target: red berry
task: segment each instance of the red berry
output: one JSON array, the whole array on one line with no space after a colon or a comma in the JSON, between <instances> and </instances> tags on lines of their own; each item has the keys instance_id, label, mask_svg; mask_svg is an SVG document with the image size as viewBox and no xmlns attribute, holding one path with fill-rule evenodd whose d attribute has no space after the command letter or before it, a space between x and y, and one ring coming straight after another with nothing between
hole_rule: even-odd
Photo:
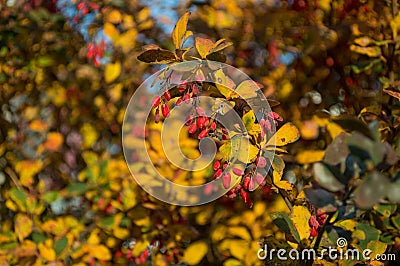
<instances>
[{"instance_id":1,"label":"red berry","mask_svg":"<svg viewBox=\"0 0 400 266\"><path fill-rule=\"evenodd\" d=\"M182 102L183 101L182 98L179 98L176 103L177 106L179 106Z\"/></svg>"},{"instance_id":2,"label":"red berry","mask_svg":"<svg viewBox=\"0 0 400 266\"><path fill-rule=\"evenodd\" d=\"M202 139L206 137L208 133L208 130L207 129L203 129L200 133L199 135L199 139Z\"/></svg>"},{"instance_id":3,"label":"red berry","mask_svg":"<svg viewBox=\"0 0 400 266\"><path fill-rule=\"evenodd\" d=\"M216 124L217 123L213 122L210 127L213 131L214 130L216 129Z\"/></svg>"},{"instance_id":4,"label":"red berry","mask_svg":"<svg viewBox=\"0 0 400 266\"><path fill-rule=\"evenodd\" d=\"M235 167L235 168L232 169L233 173L238 176L242 176L243 174L243 170L240 169Z\"/></svg>"},{"instance_id":5,"label":"red berry","mask_svg":"<svg viewBox=\"0 0 400 266\"><path fill-rule=\"evenodd\" d=\"M222 174L223 170L222 172L222 169L218 169L214 174L214 179L215 179L219 178Z\"/></svg>"},{"instance_id":6,"label":"red berry","mask_svg":"<svg viewBox=\"0 0 400 266\"><path fill-rule=\"evenodd\" d=\"M316 237L318 234L317 229L314 227L312 227L310 235L313 237Z\"/></svg>"},{"instance_id":7,"label":"red berry","mask_svg":"<svg viewBox=\"0 0 400 266\"><path fill-rule=\"evenodd\" d=\"M242 189L239 191L240 195L245 203L247 203L247 205L251 208L253 204L249 196L248 197L248 193L244 190Z\"/></svg>"},{"instance_id":8,"label":"red berry","mask_svg":"<svg viewBox=\"0 0 400 266\"><path fill-rule=\"evenodd\" d=\"M251 179L248 186L248 190L251 191L253 191L255 188L254 183Z\"/></svg>"},{"instance_id":9,"label":"red berry","mask_svg":"<svg viewBox=\"0 0 400 266\"><path fill-rule=\"evenodd\" d=\"M82 14L85 15L88 13L88 8L83 8L82 10Z\"/></svg>"},{"instance_id":10,"label":"red berry","mask_svg":"<svg viewBox=\"0 0 400 266\"><path fill-rule=\"evenodd\" d=\"M160 95L159 97L158 95L154 97L152 105L153 107L157 107L159 104L161 100Z\"/></svg>"},{"instance_id":11,"label":"red berry","mask_svg":"<svg viewBox=\"0 0 400 266\"><path fill-rule=\"evenodd\" d=\"M190 114L186 119L185 125L189 126L189 125L193 123L193 119L194 119L193 115Z\"/></svg>"},{"instance_id":12,"label":"red berry","mask_svg":"<svg viewBox=\"0 0 400 266\"><path fill-rule=\"evenodd\" d=\"M267 162L265 158L261 156L259 156L256 161L256 164L258 168L265 168L267 164Z\"/></svg>"},{"instance_id":13,"label":"red berry","mask_svg":"<svg viewBox=\"0 0 400 266\"><path fill-rule=\"evenodd\" d=\"M162 112L162 114L165 118L166 117L169 115L169 108L167 104L163 104L161 108Z\"/></svg>"},{"instance_id":14,"label":"red berry","mask_svg":"<svg viewBox=\"0 0 400 266\"><path fill-rule=\"evenodd\" d=\"M311 216L309 220L309 223L311 227L315 227L318 228L319 226L319 224L315 216Z\"/></svg>"},{"instance_id":15,"label":"red berry","mask_svg":"<svg viewBox=\"0 0 400 266\"><path fill-rule=\"evenodd\" d=\"M168 90L166 91L165 91L163 95L166 101L169 101L171 98L170 92Z\"/></svg>"},{"instance_id":16,"label":"red berry","mask_svg":"<svg viewBox=\"0 0 400 266\"><path fill-rule=\"evenodd\" d=\"M213 187L212 183L207 183L204 189L204 194L206 195L210 195L212 193Z\"/></svg>"},{"instance_id":17,"label":"red berry","mask_svg":"<svg viewBox=\"0 0 400 266\"><path fill-rule=\"evenodd\" d=\"M222 178L222 182L225 189L228 189L230 187L231 183L231 177L230 173L227 173L223 175ZM221 170L220 168L219 170Z\"/></svg>"},{"instance_id":18,"label":"red berry","mask_svg":"<svg viewBox=\"0 0 400 266\"><path fill-rule=\"evenodd\" d=\"M186 93L183 97L183 101L185 101L185 103L189 103L190 101L190 97L189 93Z\"/></svg>"},{"instance_id":19,"label":"red berry","mask_svg":"<svg viewBox=\"0 0 400 266\"><path fill-rule=\"evenodd\" d=\"M215 171L220 168L221 162L218 160L214 163L213 168Z\"/></svg>"},{"instance_id":20,"label":"red berry","mask_svg":"<svg viewBox=\"0 0 400 266\"><path fill-rule=\"evenodd\" d=\"M205 112L203 108L199 107L198 106L196 110L198 115L204 116L205 114Z\"/></svg>"},{"instance_id":21,"label":"red berry","mask_svg":"<svg viewBox=\"0 0 400 266\"><path fill-rule=\"evenodd\" d=\"M229 164L225 163L223 165L223 169L225 169L228 165Z\"/></svg>"},{"instance_id":22,"label":"red berry","mask_svg":"<svg viewBox=\"0 0 400 266\"><path fill-rule=\"evenodd\" d=\"M180 92L184 92L186 89L186 83L183 83L178 86L178 91Z\"/></svg>"},{"instance_id":23,"label":"red berry","mask_svg":"<svg viewBox=\"0 0 400 266\"><path fill-rule=\"evenodd\" d=\"M86 3L82 2L77 5L77 9L80 10L86 5L84 4Z\"/></svg>"},{"instance_id":24,"label":"red berry","mask_svg":"<svg viewBox=\"0 0 400 266\"><path fill-rule=\"evenodd\" d=\"M243 185L244 189L248 190L249 189L249 185L251 180L249 176L245 176L243 183Z\"/></svg>"},{"instance_id":25,"label":"red berry","mask_svg":"<svg viewBox=\"0 0 400 266\"><path fill-rule=\"evenodd\" d=\"M197 120L197 123L199 127L199 128L203 128L205 125L205 117L201 116L203 117L199 117Z\"/></svg>"},{"instance_id":26,"label":"red berry","mask_svg":"<svg viewBox=\"0 0 400 266\"><path fill-rule=\"evenodd\" d=\"M332 57L328 57L326 60L326 64L328 67L332 67L334 64L334 59Z\"/></svg>"},{"instance_id":27,"label":"red berry","mask_svg":"<svg viewBox=\"0 0 400 266\"><path fill-rule=\"evenodd\" d=\"M224 134L222 136L223 141L224 140L228 140L229 139L228 135Z\"/></svg>"},{"instance_id":28,"label":"red berry","mask_svg":"<svg viewBox=\"0 0 400 266\"><path fill-rule=\"evenodd\" d=\"M196 123L194 123L189 127L188 132L191 134L195 133L197 129L197 127Z\"/></svg>"},{"instance_id":29,"label":"red berry","mask_svg":"<svg viewBox=\"0 0 400 266\"><path fill-rule=\"evenodd\" d=\"M194 96L198 95L198 91L199 93L197 85L195 83L192 87L192 92Z\"/></svg>"},{"instance_id":30,"label":"red berry","mask_svg":"<svg viewBox=\"0 0 400 266\"><path fill-rule=\"evenodd\" d=\"M254 180L258 185L262 185L264 182L264 178L260 173L256 173L258 174L254 176Z\"/></svg>"}]
</instances>

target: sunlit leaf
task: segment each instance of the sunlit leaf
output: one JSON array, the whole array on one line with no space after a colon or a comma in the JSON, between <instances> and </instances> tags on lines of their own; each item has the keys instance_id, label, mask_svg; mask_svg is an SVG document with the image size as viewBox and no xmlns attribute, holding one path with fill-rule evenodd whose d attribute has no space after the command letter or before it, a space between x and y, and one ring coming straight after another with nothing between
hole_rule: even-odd
<instances>
[{"instance_id":1,"label":"sunlit leaf","mask_svg":"<svg viewBox=\"0 0 400 266\"><path fill-rule=\"evenodd\" d=\"M27 237L31 234L33 227L33 223L31 219L31 218L26 215L18 213L15 217L15 232L18 238L21 242Z\"/></svg>"},{"instance_id":2,"label":"sunlit leaf","mask_svg":"<svg viewBox=\"0 0 400 266\"><path fill-rule=\"evenodd\" d=\"M251 135L255 135L257 136L261 131L260 125L255 123L256 119L255 115L253 110L250 110L250 111L243 115L242 120L246 128L246 131Z\"/></svg>"},{"instance_id":3,"label":"sunlit leaf","mask_svg":"<svg viewBox=\"0 0 400 266\"><path fill-rule=\"evenodd\" d=\"M201 57L201 58L205 58L209 53L213 47L214 43L209 39L198 37L196 37L195 41L195 45L198 52Z\"/></svg>"},{"instance_id":4,"label":"sunlit leaf","mask_svg":"<svg viewBox=\"0 0 400 266\"><path fill-rule=\"evenodd\" d=\"M235 97L239 97L239 96L244 99L248 99L252 98L257 97L257 91L259 91L259 87L258 86L254 81L250 80L245 80L238 85L235 90Z\"/></svg>"},{"instance_id":5,"label":"sunlit leaf","mask_svg":"<svg viewBox=\"0 0 400 266\"><path fill-rule=\"evenodd\" d=\"M203 241L196 241L198 242L191 243L185 250L183 256L183 261L187 263L189 265L198 265L207 253L208 251L208 245Z\"/></svg>"},{"instance_id":6,"label":"sunlit leaf","mask_svg":"<svg viewBox=\"0 0 400 266\"><path fill-rule=\"evenodd\" d=\"M285 124L275 133L275 135L271 137L271 139L267 142L267 146L274 145L279 146L283 146L288 144L294 142L299 139L300 135L300 133L298 129L293 123L290 122Z\"/></svg>"},{"instance_id":7,"label":"sunlit leaf","mask_svg":"<svg viewBox=\"0 0 400 266\"><path fill-rule=\"evenodd\" d=\"M186 31L188 20L190 13L191 12L186 12L178 21L175 26L172 33L172 39L176 49L177 49L181 48L182 40L182 39L184 36Z\"/></svg>"},{"instance_id":8,"label":"sunlit leaf","mask_svg":"<svg viewBox=\"0 0 400 266\"><path fill-rule=\"evenodd\" d=\"M121 65L120 61L118 61L112 64L108 64L105 69L104 76L106 83L110 83L117 79L119 76L121 72Z\"/></svg>"},{"instance_id":9,"label":"sunlit leaf","mask_svg":"<svg viewBox=\"0 0 400 266\"><path fill-rule=\"evenodd\" d=\"M304 239L308 239L310 235L311 229L309 225L309 221L311 216L311 214L307 207L301 206L294 206L291 213L290 217L298 233L301 240Z\"/></svg>"},{"instance_id":10,"label":"sunlit leaf","mask_svg":"<svg viewBox=\"0 0 400 266\"><path fill-rule=\"evenodd\" d=\"M376 46L370 47L363 47L355 45L351 45L350 48L350 50L360 54L366 55L370 57L377 57L381 55L381 51L380 47Z\"/></svg>"},{"instance_id":11,"label":"sunlit leaf","mask_svg":"<svg viewBox=\"0 0 400 266\"><path fill-rule=\"evenodd\" d=\"M296 161L300 164L308 164L320 161L322 160L325 154L325 150L303 150L305 151L300 151L296 156Z\"/></svg>"}]
</instances>

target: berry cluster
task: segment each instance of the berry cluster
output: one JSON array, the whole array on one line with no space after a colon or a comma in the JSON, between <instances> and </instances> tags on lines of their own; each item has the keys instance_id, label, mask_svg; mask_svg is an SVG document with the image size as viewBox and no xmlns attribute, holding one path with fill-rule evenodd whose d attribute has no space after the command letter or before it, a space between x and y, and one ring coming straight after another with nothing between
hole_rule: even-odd
<instances>
[{"instance_id":1,"label":"berry cluster","mask_svg":"<svg viewBox=\"0 0 400 266\"><path fill-rule=\"evenodd\" d=\"M315 238L318 234L318 228L326 222L327 217L326 213L318 209L317 214L310 217L309 222L310 228L311 226L311 231L310 235Z\"/></svg>"},{"instance_id":2,"label":"berry cluster","mask_svg":"<svg viewBox=\"0 0 400 266\"><path fill-rule=\"evenodd\" d=\"M103 56L104 56L104 52L106 51L106 44L104 40L102 40L100 44L97 44L93 42L89 43L88 46L86 56L90 61L91 59L93 63L96 67L100 66L100 61Z\"/></svg>"}]
</instances>

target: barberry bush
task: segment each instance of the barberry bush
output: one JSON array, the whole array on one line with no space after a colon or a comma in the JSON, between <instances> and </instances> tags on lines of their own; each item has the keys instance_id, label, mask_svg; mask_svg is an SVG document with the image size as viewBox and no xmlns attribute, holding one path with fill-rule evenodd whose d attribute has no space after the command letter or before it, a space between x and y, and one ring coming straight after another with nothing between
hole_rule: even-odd
<instances>
[{"instance_id":1,"label":"barberry bush","mask_svg":"<svg viewBox=\"0 0 400 266\"><path fill-rule=\"evenodd\" d=\"M0 39L0 125L0 265L330 265L386 265L394 262L376 260L375 255L394 254L397 261L400 256L399 168L400 144L399 28L400 16L397 1L330 0L326 1L184 1L178 9L182 14L171 35L158 26L171 20L158 13L151 15L151 5L137 1L43 1L1 2ZM122 125L129 98L144 80L162 67L172 68L180 63L200 60L224 62L238 68L257 82L257 91L267 97L271 109L260 113L250 108L247 100L252 99L252 84L237 84L241 97L217 83L205 82L205 73L198 73L194 82L184 82L152 99L152 110L145 132L133 126L131 139L123 144L133 149L145 134L149 156L159 172L180 185L198 185L216 179L226 188L232 187L225 196L208 204L194 207L182 207L161 202L142 190L132 177L122 151ZM188 117L180 135L182 150L191 160L199 156L198 144L200 139L211 138L217 142L217 156L208 167L199 172L181 171L168 162L161 145L161 128L175 106L190 105L193 111ZM260 248L298 250L312 249L317 252L329 246L336 247L339 238L347 240L344 249L372 250L369 260L333 259L326 255L319 259L279 261L277 257L260 260L257 256ZM249 150L240 167L230 164L231 148L244 129ZM235 112L246 127L228 130L217 121L216 113ZM204 108L195 104L195 97L207 95L228 104L213 109L214 116L206 116ZM213 76L227 84L229 75L214 68ZM143 167L141 176L152 179ZM274 149L267 145L272 139Z\"/></svg>"}]
</instances>

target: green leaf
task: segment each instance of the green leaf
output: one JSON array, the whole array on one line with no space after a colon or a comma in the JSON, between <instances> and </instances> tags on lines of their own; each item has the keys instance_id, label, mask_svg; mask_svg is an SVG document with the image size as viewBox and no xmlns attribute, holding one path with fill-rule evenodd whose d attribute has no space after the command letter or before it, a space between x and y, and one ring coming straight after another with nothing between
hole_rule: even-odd
<instances>
[{"instance_id":1,"label":"green leaf","mask_svg":"<svg viewBox=\"0 0 400 266\"><path fill-rule=\"evenodd\" d=\"M37 65L40 67L48 67L53 66L55 62L54 61L51 57L47 56L42 56L37 59Z\"/></svg>"},{"instance_id":2,"label":"green leaf","mask_svg":"<svg viewBox=\"0 0 400 266\"><path fill-rule=\"evenodd\" d=\"M44 242L47 239L46 236L38 232L33 232L32 235L32 239L36 244Z\"/></svg>"},{"instance_id":3,"label":"green leaf","mask_svg":"<svg viewBox=\"0 0 400 266\"><path fill-rule=\"evenodd\" d=\"M113 217L107 217L105 218L101 219L99 223L100 227L107 229L109 229L113 227L115 223L115 218Z\"/></svg>"},{"instance_id":4,"label":"green leaf","mask_svg":"<svg viewBox=\"0 0 400 266\"><path fill-rule=\"evenodd\" d=\"M10 198L19 206L23 208L26 208L27 197L24 192L16 188L12 188L10 191Z\"/></svg>"},{"instance_id":5,"label":"green leaf","mask_svg":"<svg viewBox=\"0 0 400 266\"><path fill-rule=\"evenodd\" d=\"M270 214L271 218L276 225L284 232L293 236L295 240L299 243L301 242L300 236L297 230L289 216L287 214L278 212L276 212Z\"/></svg>"},{"instance_id":6,"label":"green leaf","mask_svg":"<svg viewBox=\"0 0 400 266\"><path fill-rule=\"evenodd\" d=\"M57 191L50 191L48 192L44 193L46 194L41 195L41 198L48 203L51 203L55 201L59 198L59 192Z\"/></svg>"},{"instance_id":7,"label":"green leaf","mask_svg":"<svg viewBox=\"0 0 400 266\"><path fill-rule=\"evenodd\" d=\"M64 237L60 239L54 243L54 249L56 253L56 255L58 255L66 248L68 244L68 240L67 237L64 236Z\"/></svg>"},{"instance_id":8,"label":"green leaf","mask_svg":"<svg viewBox=\"0 0 400 266\"><path fill-rule=\"evenodd\" d=\"M69 193L82 194L86 192L89 188L89 185L86 183L72 183L68 185L67 189Z\"/></svg>"}]
</instances>

